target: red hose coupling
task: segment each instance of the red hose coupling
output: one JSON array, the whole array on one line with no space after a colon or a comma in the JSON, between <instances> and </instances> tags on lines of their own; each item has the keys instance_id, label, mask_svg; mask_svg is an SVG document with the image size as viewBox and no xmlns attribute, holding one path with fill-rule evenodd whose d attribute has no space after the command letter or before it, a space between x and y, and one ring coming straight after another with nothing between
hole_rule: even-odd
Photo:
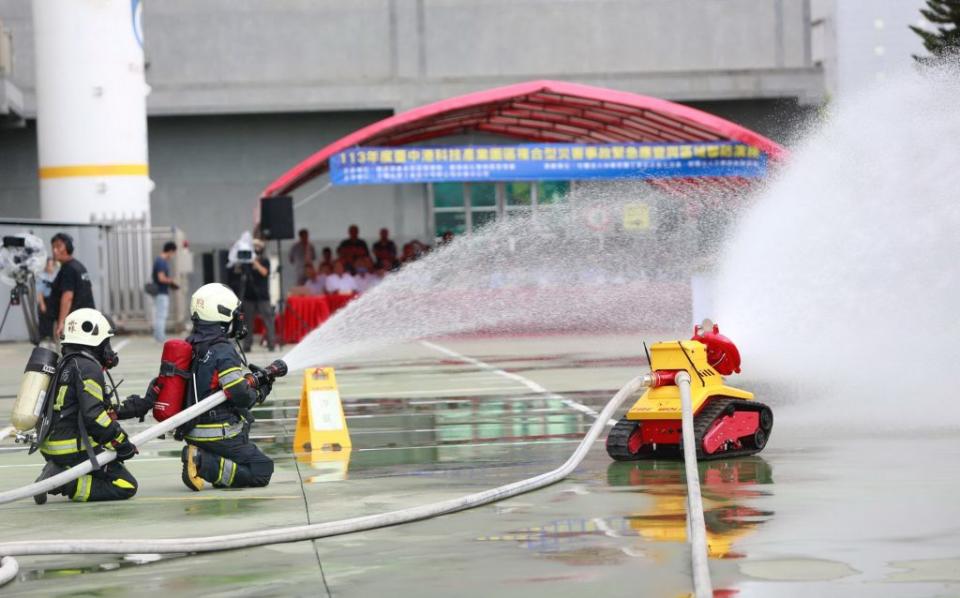
<instances>
[{"instance_id":1,"label":"red hose coupling","mask_svg":"<svg viewBox=\"0 0 960 598\"><path fill-rule=\"evenodd\" d=\"M651 372L652 382L650 386L652 388L656 388L664 386L672 386L676 385L676 377L678 373L685 370L659 370Z\"/></svg>"}]
</instances>

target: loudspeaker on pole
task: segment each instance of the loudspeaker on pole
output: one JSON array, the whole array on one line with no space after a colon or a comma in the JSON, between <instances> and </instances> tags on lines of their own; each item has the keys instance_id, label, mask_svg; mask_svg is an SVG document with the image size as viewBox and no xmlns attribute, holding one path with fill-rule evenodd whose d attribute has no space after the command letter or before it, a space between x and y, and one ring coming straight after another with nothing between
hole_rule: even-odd
<instances>
[{"instance_id":1,"label":"loudspeaker on pole","mask_svg":"<svg viewBox=\"0 0 960 598\"><path fill-rule=\"evenodd\" d=\"M269 240L282 240L295 238L292 196L278 196L276 197L262 197L260 201L260 226L262 238Z\"/></svg>"}]
</instances>

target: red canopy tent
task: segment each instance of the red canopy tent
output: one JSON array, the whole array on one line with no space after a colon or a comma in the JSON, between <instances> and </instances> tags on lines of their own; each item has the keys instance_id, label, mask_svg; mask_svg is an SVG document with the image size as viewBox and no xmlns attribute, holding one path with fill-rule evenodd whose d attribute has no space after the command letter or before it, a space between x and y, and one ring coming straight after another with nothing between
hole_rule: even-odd
<instances>
[{"instance_id":1,"label":"red canopy tent","mask_svg":"<svg viewBox=\"0 0 960 598\"><path fill-rule=\"evenodd\" d=\"M359 146L400 146L446 136L478 131L534 142L589 143L643 142L691 142L736 141L760 148L774 164L787 156L787 150L772 140L729 121L693 108L657 98L592 86L549 80L537 80L468 94L422 106L382 120L354 132L326 146L280 176L263 190L262 197L270 197L288 194L328 170L329 159L342 150ZM696 178L648 179L649 183L670 192L686 195L703 189L704 185L715 189L739 191L751 183L749 179L737 177L704 177Z\"/></svg>"}]
</instances>

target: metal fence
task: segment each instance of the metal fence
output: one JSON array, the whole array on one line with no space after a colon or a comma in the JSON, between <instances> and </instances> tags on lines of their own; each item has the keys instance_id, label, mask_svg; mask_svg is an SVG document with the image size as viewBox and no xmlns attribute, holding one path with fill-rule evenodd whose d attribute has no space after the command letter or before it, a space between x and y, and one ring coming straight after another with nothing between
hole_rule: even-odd
<instances>
[{"instance_id":1,"label":"metal fence","mask_svg":"<svg viewBox=\"0 0 960 598\"><path fill-rule=\"evenodd\" d=\"M175 331L179 330L187 320L187 276L192 270L192 257L185 243L185 233L176 227L150 227L144 218L97 223L104 229L103 242L100 248L100 261L104 274L101 281L104 306L122 329L133 331L146 331L152 328L152 300L144 291L144 285L151 281L153 260L161 253L163 244L169 241L175 242L178 248L177 255L171 264L171 277L181 285L179 290L171 290L171 304L167 324Z\"/></svg>"}]
</instances>

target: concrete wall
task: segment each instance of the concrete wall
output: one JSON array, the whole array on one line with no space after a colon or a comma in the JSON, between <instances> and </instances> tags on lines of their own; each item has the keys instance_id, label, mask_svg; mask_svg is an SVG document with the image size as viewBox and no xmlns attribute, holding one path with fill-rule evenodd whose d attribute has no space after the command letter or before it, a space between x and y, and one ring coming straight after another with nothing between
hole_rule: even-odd
<instances>
[{"instance_id":1,"label":"concrete wall","mask_svg":"<svg viewBox=\"0 0 960 598\"><path fill-rule=\"evenodd\" d=\"M176 224L185 230L192 244L199 249L228 245L251 226L260 191L277 176L328 143L387 114L358 112L333 114L277 114L151 118L149 130L151 175L158 185L152 195L152 214L154 225ZM296 227L307 227L318 241L337 241L346 236L346 225L355 221L364 227L364 236L375 236L374 227L387 226L403 239L423 234L425 192L421 185L409 189L376 186L351 188L331 188L295 212ZM324 184L322 180L298 193L299 201Z\"/></svg>"},{"instance_id":2,"label":"concrete wall","mask_svg":"<svg viewBox=\"0 0 960 598\"><path fill-rule=\"evenodd\" d=\"M166 117L154 117L149 120L149 145L151 177L157 185L151 197L153 225L174 225L184 229L196 252L231 244L242 232L251 228L259 192L274 178L326 144L358 128L387 116L384 112L316 113ZM363 234L372 238L380 226L390 227L399 239L424 238L426 222L424 185L412 185L403 187L378 186L350 188L334 187L296 211L296 225L309 228L318 242L334 242L346 236L346 226L354 221L363 227ZM0 214L8 218L39 218L35 121L30 121L27 127L0 131ZM300 200L324 184L322 180L297 193Z\"/></svg>"},{"instance_id":3,"label":"concrete wall","mask_svg":"<svg viewBox=\"0 0 960 598\"><path fill-rule=\"evenodd\" d=\"M164 0L145 3L143 18L152 114L166 114L321 110L402 109L465 92L535 78L555 78L602 85L678 100L796 97L807 103L822 98L822 75L810 65L809 0L350 0ZM28 114L33 108L33 42L29 3L22 0L0 0L0 16L13 32L15 43L15 82L25 93Z\"/></svg>"}]
</instances>

